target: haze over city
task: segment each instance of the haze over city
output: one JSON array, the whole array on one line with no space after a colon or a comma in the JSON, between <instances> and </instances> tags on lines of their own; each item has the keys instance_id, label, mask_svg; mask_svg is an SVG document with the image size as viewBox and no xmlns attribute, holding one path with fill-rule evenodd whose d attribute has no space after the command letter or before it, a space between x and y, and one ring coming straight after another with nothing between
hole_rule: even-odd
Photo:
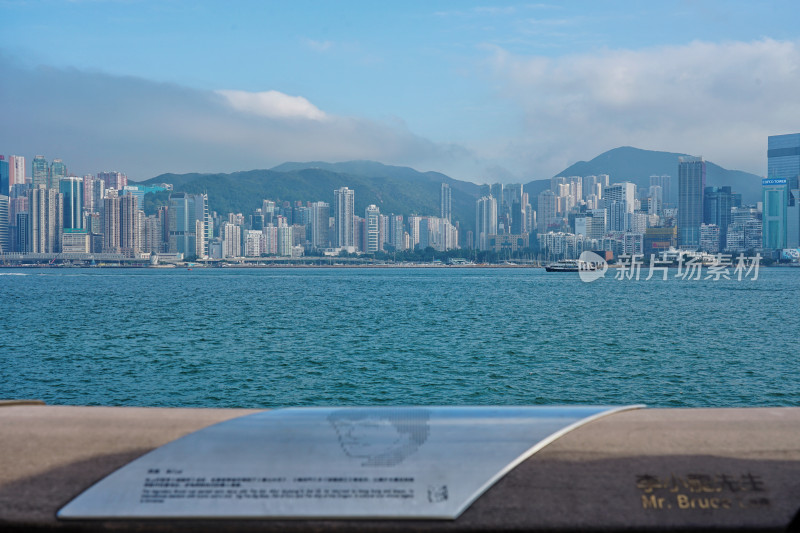
<instances>
[{"instance_id":1,"label":"haze over city","mask_svg":"<svg viewBox=\"0 0 800 533\"><path fill-rule=\"evenodd\" d=\"M765 175L767 136L796 131L800 110L795 91L800 84L799 16L794 2L704 2L527 4L511 2L449 2L400 4L296 2L281 4L242 1L232 5L209 2L0 2L4 25L0 40L0 65L5 77L0 89L6 126L0 133L3 152L65 158L75 174L115 169L138 181L166 172L225 172L269 167L288 161L368 159L441 172L473 182L518 182L550 177L572 163L622 145L700 155L726 166Z\"/></svg>"}]
</instances>

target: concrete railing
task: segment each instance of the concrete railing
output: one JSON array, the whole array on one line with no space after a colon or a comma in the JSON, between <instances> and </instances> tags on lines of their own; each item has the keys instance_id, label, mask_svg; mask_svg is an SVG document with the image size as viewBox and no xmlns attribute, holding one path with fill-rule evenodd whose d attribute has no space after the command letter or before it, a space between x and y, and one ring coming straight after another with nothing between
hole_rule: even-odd
<instances>
[{"instance_id":1,"label":"concrete railing","mask_svg":"<svg viewBox=\"0 0 800 533\"><path fill-rule=\"evenodd\" d=\"M645 530L800 530L800 408L700 409L645 409L617 413L586 424L556 440L510 471L455 520L229 520L143 519L61 521L55 516L58 510L98 480L153 449L206 426L258 411L241 409L182 409L46 406L30 402L0 402L0 531L143 531L216 531L423 530L427 531L478 530L594 530L598 531Z\"/></svg>"}]
</instances>

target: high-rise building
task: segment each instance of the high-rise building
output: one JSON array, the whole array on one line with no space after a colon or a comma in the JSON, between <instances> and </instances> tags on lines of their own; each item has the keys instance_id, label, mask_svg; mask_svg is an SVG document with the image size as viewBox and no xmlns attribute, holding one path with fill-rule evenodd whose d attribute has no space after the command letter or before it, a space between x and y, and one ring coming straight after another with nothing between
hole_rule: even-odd
<instances>
[{"instance_id":1,"label":"high-rise building","mask_svg":"<svg viewBox=\"0 0 800 533\"><path fill-rule=\"evenodd\" d=\"M489 235L497 235L497 205L496 200L492 195L478 199L476 203L476 226L477 250L489 250Z\"/></svg>"},{"instance_id":2,"label":"high-rise building","mask_svg":"<svg viewBox=\"0 0 800 533\"><path fill-rule=\"evenodd\" d=\"M103 201L104 205L103 214L103 253L121 253L120 235L121 231L120 200L117 189L110 189L106 191L106 195Z\"/></svg>"},{"instance_id":3,"label":"high-rise building","mask_svg":"<svg viewBox=\"0 0 800 533\"><path fill-rule=\"evenodd\" d=\"M9 161L5 160L4 156L0 155L0 195L9 196L10 194L10 168Z\"/></svg>"},{"instance_id":4,"label":"high-rise building","mask_svg":"<svg viewBox=\"0 0 800 533\"><path fill-rule=\"evenodd\" d=\"M55 189L48 189L43 184L28 192L28 206L30 215L28 233L29 251L33 253L59 253L61 249L61 237L63 230L63 215L62 211L63 199L62 195Z\"/></svg>"},{"instance_id":5,"label":"high-rise building","mask_svg":"<svg viewBox=\"0 0 800 533\"><path fill-rule=\"evenodd\" d=\"M66 177L61 179L59 186L59 190L63 197L63 214L64 218L63 227L66 229L84 229L84 196L83 179L78 177Z\"/></svg>"},{"instance_id":6,"label":"high-rise building","mask_svg":"<svg viewBox=\"0 0 800 533\"><path fill-rule=\"evenodd\" d=\"M11 251L11 237L9 231L9 196L0 194L0 253L6 253Z\"/></svg>"},{"instance_id":7,"label":"high-rise building","mask_svg":"<svg viewBox=\"0 0 800 533\"><path fill-rule=\"evenodd\" d=\"M788 246L795 247L800 243L800 184L800 133L768 136L768 177L762 181L763 221L763 247L771 249L780 249Z\"/></svg>"},{"instance_id":8,"label":"high-rise building","mask_svg":"<svg viewBox=\"0 0 800 533\"><path fill-rule=\"evenodd\" d=\"M68 172L65 163L61 159L55 158L50 167L49 180L48 187L53 189L60 190L60 181L67 176Z\"/></svg>"},{"instance_id":9,"label":"high-rise building","mask_svg":"<svg viewBox=\"0 0 800 533\"><path fill-rule=\"evenodd\" d=\"M724 251L726 247L727 228L731 221L732 197L733 196L730 185L722 187L706 187L704 193L704 208L703 223L707 225L715 225L718 229L719 238L718 251Z\"/></svg>"},{"instance_id":10,"label":"high-rise building","mask_svg":"<svg viewBox=\"0 0 800 533\"><path fill-rule=\"evenodd\" d=\"M391 214L389 222L389 237L388 242L398 251L403 251L405 248L405 230L404 226L403 215L397 215Z\"/></svg>"},{"instance_id":11,"label":"high-rise building","mask_svg":"<svg viewBox=\"0 0 800 533\"><path fill-rule=\"evenodd\" d=\"M365 209L365 222L364 251L367 253L374 253L379 251L380 229L379 225L380 211L376 205L372 204Z\"/></svg>"},{"instance_id":12,"label":"high-rise building","mask_svg":"<svg viewBox=\"0 0 800 533\"><path fill-rule=\"evenodd\" d=\"M335 247L352 247L356 246L355 232L354 207L354 191L346 187L343 187L334 191L335 202L334 203Z\"/></svg>"},{"instance_id":13,"label":"high-rise building","mask_svg":"<svg viewBox=\"0 0 800 533\"><path fill-rule=\"evenodd\" d=\"M647 210L649 215L656 215L660 216L663 212L663 190L661 186L657 185L651 185L649 189Z\"/></svg>"},{"instance_id":14,"label":"high-rise building","mask_svg":"<svg viewBox=\"0 0 800 533\"><path fill-rule=\"evenodd\" d=\"M557 214L558 211L556 194L551 190L546 190L538 195L538 209L537 213L538 219L538 233L546 233L554 226L559 225Z\"/></svg>"},{"instance_id":15,"label":"high-rise building","mask_svg":"<svg viewBox=\"0 0 800 533\"><path fill-rule=\"evenodd\" d=\"M330 236L330 205L325 202L312 202L310 208L310 242L312 248L321 249L328 248L330 245L329 234Z\"/></svg>"},{"instance_id":16,"label":"high-rise building","mask_svg":"<svg viewBox=\"0 0 800 533\"><path fill-rule=\"evenodd\" d=\"M607 212L607 230L611 232L625 232L632 228L632 218L635 208L636 186L630 182L621 182L605 187L602 194Z\"/></svg>"},{"instance_id":17,"label":"high-rise building","mask_svg":"<svg viewBox=\"0 0 800 533\"><path fill-rule=\"evenodd\" d=\"M448 221L452 221L452 192L450 186L446 183L442 183L440 193L440 214L441 218L447 219Z\"/></svg>"},{"instance_id":18,"label":"high-rise building","mask_svg":"<svg viewBox=\"0 0 800 533\"><path fill-rule=\"evenodd\" d=\"M32 162L32 188L35 189L40 186L49 187L49 179L50 167L43 155L36 155Z\"/></svg>"},{"instance_id":19,"label":"high-rise building","mask_svg":"<svg viewBox=\"0 0 800 533\"><path fill-rule=\"evenodd\" d=\"M11 155L9 159L10 173L10 180L9 184L10 190L15 185L24 185L26 182L25 157L21 156Z\"/></svg>"},{"instance_id":20,"label":"high-rise building","mask_svg":"<svg viewBox=\"0 0 800 533\"><path fill-rule=\"evenodd\" d=\"M671 175L650 175L649 182L650 186L657 186L661 187L662 191L662 197L664 205L672 205L671 188Z\"/></svg>"},{"instance_id":21,"label":"high-rise building","mask_svg":"<svg viewBox=\"0 0 800 533\"><path fill-rule=\"evenodd\" d=\"M112 188L122 192L128 184L127 176L123 173L114 171L109 172L107 171L97 173L97 179L100 179L103 183L103 188L108 189Z\"/></svg>"},{"instance_id":22,"label":"high-rise building","mask_svg":"<svg viewBox=\"0 0 800 533\"><path fill-rule=\"evenodd\" d=\"M703 204L706 176L706 166L702 157L692 157L679 157L678 180L679 192L678 213L678 243L681 248L694 249L700 247L700 227L703 221Z\"/></svg>"},{"instance_id":23,"label":"high-rise building","mask_svg":"<svg viewBox=\"0 0 800 533\"><path fill-rule=\"evenodd\" d=\"M121 252L128 257L134 257L141 249L141 229L140 220L136 197L132 195L124 195L119 200L120 224L120 240L119 240Z\"/></svg>"}]
</instances>

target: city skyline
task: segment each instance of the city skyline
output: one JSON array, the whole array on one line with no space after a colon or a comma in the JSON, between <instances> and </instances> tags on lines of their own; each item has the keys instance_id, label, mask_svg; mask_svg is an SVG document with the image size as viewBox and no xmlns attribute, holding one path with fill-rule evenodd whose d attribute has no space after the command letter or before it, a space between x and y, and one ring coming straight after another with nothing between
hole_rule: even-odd
<instances>
[{"instance_id":1,"label":"city skyline","mask_svg":"<svg viewBox=\"0 0 800 533\"><path fill-rule=\"evenodd\" d=\"M518 3L438 2L434 4L382 5L350 2L334 6L300 3L267 6L245 1L234 11L213 3L22 3L6 1L0 4L8 28L0 37L0 67L9 83L0 84L0 98L11 104L7 120L16 127L0 131L0 143L8 153L69 154L77 175L116 164L137 181L165 172L225 172L268 167L287 161L368 159L446 173L465 181L510 183L549 178L573 162L620 145L695 154L761 175L766 136L794 131L799 118L793 102L800 74L793 66L800 56L796 7L791 3L708 2L524 4ZM58 38L60 26L73 28L69 39ZM85 146L94 146L95 161Z\"/></svg>"}]
</instances>

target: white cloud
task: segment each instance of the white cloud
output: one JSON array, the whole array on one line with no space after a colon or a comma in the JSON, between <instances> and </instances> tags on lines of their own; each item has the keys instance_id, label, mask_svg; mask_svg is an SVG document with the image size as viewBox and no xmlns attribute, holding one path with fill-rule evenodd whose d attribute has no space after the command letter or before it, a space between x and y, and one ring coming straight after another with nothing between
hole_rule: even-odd
<instances>
[{"instance_id":1,"label":"white cloud","mask_svg":"<svg viewBox=\"0 0 800 533\"><path fill-rule=\"evenodd\" d=\"M296 118L320 121L327 118L325 113L320 110L305 98L300 96L292 96L273 90L261 92L250 92L234 90L220 90L216 92L225 98L227 103L236 110L270 118L285 119L291 119Z\"/></svg>"},{"instance_id":2,"label":"white cloud","mask_svg":"<svg viewBox=\"0 0 800 533\"><path fill-rule=\"evenodd\" d=\"M738 168L761 174L765 172L766 136L800 130L800 101L796 96L800 81L800 43L765 39L760 41L715 43L694 42L681 46L669 46L640 50L601 50L588 54L552 58L515 55L495 46L488 64L502 97L515 103L522 111L525 132L519 142L527 148L526 167L552 174L577 160L589 158L611 148L628 145L651 149L698 154L729 168Z\"/></svg>"},{"instance_id":3,"label":"white cloud","mask_svg":"<svg viewBox=\"0 0 800 533\"><path fill-rule=\"evenodd\" d=\"M305 42L308 47L318 52L325 52L333 48L334 44L332 41L316 41L318 40L307 39Z\"/></svg>"},{"instance_id":4,"label":"white cloud","mask_svg":"<svg viewBox=\"0 0 800 533\"><path fill-rule=\"evenodd\" d=\"M239 91L205 91L129 77L111 76L103 73L45 67L30 69L8 59L0 52L0 70L15 83L0 83L0 102L8 103L4 118L15 128L0 128L0 145L4 152L30 156L43 153L49 159L61 157L71 171L79 174L114 169L126 172L133 180L145 179L167 172L228 172L270 167L288 161L372 159L389 164L409 165L424 170L454 171L463 169L474 171L477 165L463 165L471 156L463 147L434 142L414 134L402 122L373 120L327 114L302 97L287 95L277 91L254 93ZM456 173L454 177L470 177L477 174Z\"/></svg>"}]
</instances>

